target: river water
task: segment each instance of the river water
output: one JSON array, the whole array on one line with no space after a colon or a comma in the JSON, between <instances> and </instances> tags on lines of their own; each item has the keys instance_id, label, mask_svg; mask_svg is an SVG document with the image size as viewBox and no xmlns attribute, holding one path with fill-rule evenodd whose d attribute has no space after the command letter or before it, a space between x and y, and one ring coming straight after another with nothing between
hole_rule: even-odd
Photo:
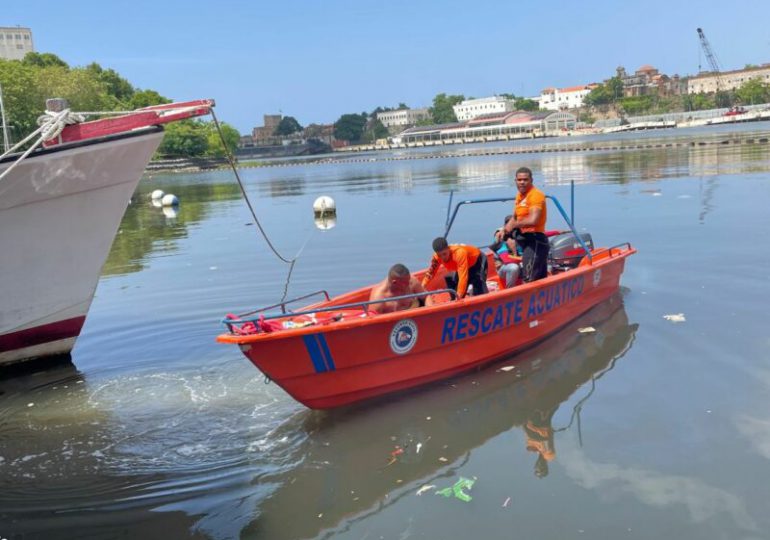
<instances>
[{"instance_id":1,"label":"river water","mask_svg":"<svg viewBox=\"0 0 770 540\"><path fill-rule=\"evenodd\" d=\"M756 141L770 126L758 124L716 132L725 139L755 137L754 142L713 144L714 130L689 133L710 143L626 150L385 160L369 154L370 161L246 169L241 172L249 196L272 242L287 259L300 254L292 273L269 250L250 217L231 172L150 175L143 180L123 220L70 365L0 380L0 538L208 538L217 539L593 538L770 539L766 497L770 463L770 337L766 325L770 261L766 235L770 229L770 145ZM513 172L522 164L534 169L535 183L569 207L570 181L576 182L575 222L601 246L629 242L640 251L627 261L619 293L535 348L464 376L368 404L328 412L308 411L263 377L235 347L216 344L220 317L322 289L335 294L380 280L390 265L400 261L415 270L428 264L431 240L443 231L449 191L458 199L513 195ZM484 245L510 208L505 203L463 209L449 239ZM314 227L311 206L318 195L332 195L338 207L337 227L323 232ZM182 201L176 216L150 205L148 194L157 188L177 195ZM457 497L435 494L465 478L474 483ZM550 228L564 226L555 211L550 210ZM682 313L686 321L676 323L663 316Z\"/></svg>"}]
</instances>

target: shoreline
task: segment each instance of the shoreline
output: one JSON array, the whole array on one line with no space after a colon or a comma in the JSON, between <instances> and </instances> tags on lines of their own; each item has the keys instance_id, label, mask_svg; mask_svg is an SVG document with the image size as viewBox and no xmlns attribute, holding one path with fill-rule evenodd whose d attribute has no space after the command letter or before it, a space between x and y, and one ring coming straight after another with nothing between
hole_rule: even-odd
<instances>
[{"instance_id":1,"label":"shoreline","mask_svg":"<svg viewBox=\"0 0 770 540\"><path fill-rule=\"evenodd\" d=\"M355 157L349 153L342 155L335 153L262 160L245 160L236 162L239 169L274 167L288 167L300 165L334 165L338 164L468 157L565 152L588 152L733 145L770 145L770 121L761 120L750 124L762 124L755 130L738 133L728 129L747 122L739 122L701 125L599 133L581 133L570 136L543 137L535 138L457 143L451 145L415 146L404 148L377 148L357 151ZM165 163L151 162L145 172L184 173L228 169L230 164L223 160L209 160L204 164L198 165L194 159L184 160L169 160ZM698 129L696 134L681 133L689 129Z\"/></svg>"}]
</instances>

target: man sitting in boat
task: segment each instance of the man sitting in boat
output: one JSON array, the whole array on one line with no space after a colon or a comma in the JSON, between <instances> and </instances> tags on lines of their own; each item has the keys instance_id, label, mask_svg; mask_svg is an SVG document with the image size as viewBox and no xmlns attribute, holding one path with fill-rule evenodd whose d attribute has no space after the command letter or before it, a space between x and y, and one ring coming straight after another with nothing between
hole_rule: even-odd
<instances>
[{"instance_id":1,"label":"man sitting in boat","mask_svg":"<svg viewBox=\"0 0 770 540\"><path fill-rule=\"evenodd\" d=\"M516 184L518 191L514 206L514 216L496 236L499 241L509 236L513 236L522 249L522 278L524 282L530 282L547 277L547 270L549 247L549 242L545 232L547 213L544 193L533 185L532 171L526 167L521 167L516 172Z\"/></svg>"},{"instance_id":2,"label":"man sitting in boat","mask_svg":"<svg viewBox=\"0 0 770 540\"><path fill-rule=\"evenodd\" d=\"M383 281L372 288L369 300L371 301L425 292L423 285L415 278L411 276L411 273L405 265L399 263L392 266L388 272L387 276ZM369 305L369 310L375 313L388 313L420 306L425 305L425 297L417 297L391 301L392 302L381 302Z\"/></svg>"},{"instance_id":3,"label":"man sitting in boat","mask_svg":"<svg viewBox=\"0 0 770 540\"><path fill-rule=\"evenodd\" d=\"M505 235L501 234L505 229L501 228L494 232L496 240L489 248L494 252L496 269L506 288L510 288L515 286L518 280L520 273L520 258L517 251L517 246L515 241L512 237L506 236L504 240L497 240L498 237L502 238ZM509 215L505 218L503 227L512 219L513 215Z\"/></svg>"},{"instance_id":4,"label":"man sitting in boat","mask_svg":"<svg viewBox=\"0 0 770 540\"><path fill-rule=\"evenodd\" d=\"M472 286L472 296L488 293L486 282L487 270L487 259L478 248L469 245L459 244L449 245L444 237L439 237L434 240L432 245L434 252L429 268L421 281L424 288L432 279L439 267L443 266L450 272L445 277L447 287L456 290L458 299L465 297L468 292L469 286Z\"/></svg>"}]
</instances>

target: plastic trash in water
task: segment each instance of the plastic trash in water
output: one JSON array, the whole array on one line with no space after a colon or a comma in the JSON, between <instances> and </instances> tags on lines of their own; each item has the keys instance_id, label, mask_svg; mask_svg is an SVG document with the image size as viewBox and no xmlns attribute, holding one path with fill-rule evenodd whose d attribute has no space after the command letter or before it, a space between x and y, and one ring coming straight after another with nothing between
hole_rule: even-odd
<instances>
[{"instance_id":1,"label":"plastic trash in water","mask_svg":"<svg viewBox=\"0 0 770 540\"><path fill-rule=\"evenodd\" d=\"M682 312L677 314L667 314L663 316L663 318L670 321L674 323L685 322L686 320L685 316Z\"/></svg>"},{"instance_id":2,"label":"plastic trash in water","mask_svg":"<svg viewBox=\"0 0 770 540\"><path fill-rule=\"evenodd\" d=\"M580 328L579 327L578 332L582 334L585 333L592 333L596 331L597 330L593 327L590 326L586 327Z\"/></svg>"},{"instance_id":3,"label":"plastic trash in water","mask_svg":"<svg viewBox=\"0 0 770 540\"><path fill-rule=\"evenodd\" d=\"M437 486L430 484L426 484L428 485L424 485L417 490L416 495L420 496L425 492L435 488Z\"/></svg>"},{"instance_id":4,"label":"plastic trash in water","mask_svg":"<svg viewBox=\"0 0 770 540\"><path fill-rule=\"evenodd\" d=\"M474 484L475 484L476 478L470 479L460 477L456 483L453 486L445 488L436 492L435 494L449 498L453 496L458 499L462 500L464 502L468 502L472 500L471 496L467 494L464 490L471 490Z\"/></svg>"}]
</instances>

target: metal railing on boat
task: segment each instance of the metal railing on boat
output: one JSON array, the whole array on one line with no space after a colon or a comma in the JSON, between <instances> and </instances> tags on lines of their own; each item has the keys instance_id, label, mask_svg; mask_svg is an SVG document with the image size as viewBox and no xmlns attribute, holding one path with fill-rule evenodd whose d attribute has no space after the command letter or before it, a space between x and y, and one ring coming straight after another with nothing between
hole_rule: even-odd
<instances>
[{"instance_id":1,"label":"metal railing on boat","mask_svg":"<svg viewBox=\"0 0 770 540\"><path fill-rule=\"evenodd\" d=\"M447 221L445 231L443 236L447 237L450 231L456 217L461 206L466 205L473 204L497 202L506 202L515 201L515 197L472 199L458 202L455 207L450 217L449 214L453 193L450 193L450 201L448 209ZM546 195L546 199L551 199L555 204L557 209L565 221L569 226L576 239L584 251L591 265L593 262L593 258L591 252L583 240L578 233L574 225L573 219L567 216L565 211L556 197L550 195Z\"/></svg>"},{"instance_id":2,"label":"metal railing on boat","mask_svg":"<svg viewBox=\"0 0 770 540\"><path fill-rule=\"evenodd\" d=\"M364 314L370 314L367 308L371 305L410 299L417 299L447 292L453 299L457 299L457 292L452 289L439 289L374 300L369 300L340 304L332 306L298 311L285 311L285 305L290 303L323 293L328 301L329 297L327 291L319 291L270 306L239 315L235 319L226 317L221 320L231 333L233 325L237 324L290 317L306 315L313 315L320 313L360 308ZM262 312L282 306L282 313L266 314ZM248 318L248 316L260 313L259 317Z\"/></svg>"}]
</instances>

